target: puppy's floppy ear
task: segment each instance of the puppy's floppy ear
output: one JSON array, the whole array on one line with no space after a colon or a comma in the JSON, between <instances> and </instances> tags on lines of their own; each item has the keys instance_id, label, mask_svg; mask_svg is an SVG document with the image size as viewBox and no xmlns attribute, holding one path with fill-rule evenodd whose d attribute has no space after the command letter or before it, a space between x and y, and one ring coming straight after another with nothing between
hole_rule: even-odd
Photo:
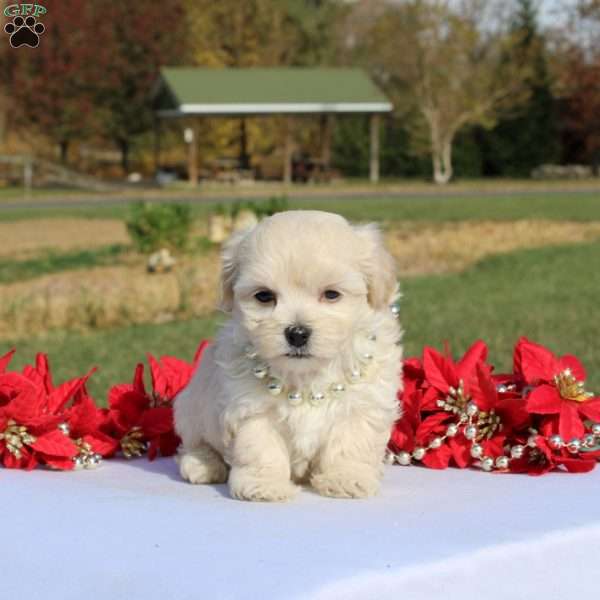
<instances>
[{"instance_id":1,"label":"puppy's floppy ear","mask_svg":"<svg viewBox=\"0 0 600 600\"><path fill-rule=\"evenodd\" d=\"M219 308L225 312L232 312L234 295L233 287L238 276L239 270L239 249L242 242L252 228L234 232L226 241L223 245L221 252L222 269L221 270L221 295L219 304Z\"/></svg>"},{"instance_id":2,"label":"puppy's floppy ear","mask_svg":"<svg viewBox=\"0 0 600 600\"><path fill-rule=\"evenodd\" d=\"M360 255L360 267L366 279L368 290L368 300L371 306L377 310L382 309L394 301L398 291L397 273L394 259L385 248L382 235L376 224L372 224L354 226L355 232L362 242L362 247Z\"/></svg>"}]
</instances>

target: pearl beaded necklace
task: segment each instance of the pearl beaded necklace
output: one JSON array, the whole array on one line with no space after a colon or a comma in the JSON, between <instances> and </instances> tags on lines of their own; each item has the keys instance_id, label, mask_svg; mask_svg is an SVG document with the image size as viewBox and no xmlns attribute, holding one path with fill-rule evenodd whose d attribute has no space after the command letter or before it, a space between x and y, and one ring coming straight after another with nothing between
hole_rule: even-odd
<instances>
[{"instance_id":1,"label":"pearl beaded necklace","mask_svg":"<svg viewBox=\"0 0 600 600\"><path fill-rule=\"evenodd\" d=\"M309 391L290 388L278 378L270 376L270 369L268 365L260 360L253 346L246 346L245 353L247 358L256 361L250 370L256 379L265 380L267 389L271 395L278 396L287 391L287 399L290 405L297 406L307 401L311 406L317 406L332 398L339 396L346 391L346 383L354 384L360 382L368 365L373 359L373 354L369 352L361 355L361 368L350 370L347 382L335 382L324 385L320 391ZM375 334L369 334L368 339L373 342L377 339Z\"/></svg>"}]
</instances>

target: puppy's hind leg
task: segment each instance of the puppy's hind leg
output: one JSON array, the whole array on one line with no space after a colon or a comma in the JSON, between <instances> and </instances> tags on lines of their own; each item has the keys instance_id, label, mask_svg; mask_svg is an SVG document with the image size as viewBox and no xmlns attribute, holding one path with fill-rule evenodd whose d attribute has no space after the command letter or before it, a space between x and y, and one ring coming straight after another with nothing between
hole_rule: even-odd
<instances>
[{"instance_id":1,"label":"puppy's hind leg","mask_svg":"<svg viewBox=\"0 0 600 600\"><path fill-rule=\"evenodd\" d=\"M180 448L176 459L179 465L181 476L186 480L193 484L225 483L228 478L228 468L219 453L214 450L211 446L205 443L203 443L191 449Z\"/></svg>"}]
</instances>

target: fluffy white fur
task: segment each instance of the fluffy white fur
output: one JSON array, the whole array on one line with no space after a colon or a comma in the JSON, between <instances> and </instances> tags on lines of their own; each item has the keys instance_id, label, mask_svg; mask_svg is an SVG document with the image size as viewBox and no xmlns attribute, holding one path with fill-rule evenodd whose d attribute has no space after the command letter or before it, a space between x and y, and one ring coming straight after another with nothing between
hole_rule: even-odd
<instances>
[{"instance_id":1,"label":"fluffy white fur","mask_svg":"<svg viewBox=\"0 0 600 600\"><path fill-rule=\"evenodd\" d=\"M220 331L214 344L207 349L192 380L175 401L175 427L182 440L178 458L182 477L193 483L228 483L232 497L248 500L283 501L294 497L298 483L308 483L322 495L357 498L377 494L382 473L382 462L391 427L400 414L396 396L401 384L400 328L389 307L398 294L394 261L382 245L381 235L374 225L352 226L341 216L318 211L287 211L264 220L254 228L234 236L223 248L222 309L232 316ZM308 346L311 358L286 357L290 349L283 332L286 327L297 324L312 328ZM346 390L316 405L306 402L294 407L287 399L287 390L321 391L334 382L344 382ZM256 361L246 357L245 350L250 342L263 362L269 365L270 375L279 378L287 387L278 397L267 391L266 381L257 379L251 370ZM262 304L253 295L266 288L276 293L276 302ZM323 297L324 290L337 290L342 296L333 302ZM358 368L363 373L359 383L353 383L349 373ZM376 333L376 341L367 337Z\"/></svg>"}]
</instances>

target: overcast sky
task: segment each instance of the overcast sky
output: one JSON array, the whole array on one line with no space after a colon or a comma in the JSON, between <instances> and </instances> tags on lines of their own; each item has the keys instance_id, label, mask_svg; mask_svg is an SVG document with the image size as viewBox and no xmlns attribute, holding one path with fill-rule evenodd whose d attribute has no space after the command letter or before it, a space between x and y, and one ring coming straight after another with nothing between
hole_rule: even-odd
<instances>
[{"instance_id":1,"label":"overcast sky","mask_svg":"<svg viewBox=\"0 0 600 600\"><path fill-rule=\"evenodd\" d=\"M548 25L555 25L561 23L564 19L565 10L576 5L578 0L539 0L540 4L540 15L544 23Z\"/></svg>"}]
</instances>

